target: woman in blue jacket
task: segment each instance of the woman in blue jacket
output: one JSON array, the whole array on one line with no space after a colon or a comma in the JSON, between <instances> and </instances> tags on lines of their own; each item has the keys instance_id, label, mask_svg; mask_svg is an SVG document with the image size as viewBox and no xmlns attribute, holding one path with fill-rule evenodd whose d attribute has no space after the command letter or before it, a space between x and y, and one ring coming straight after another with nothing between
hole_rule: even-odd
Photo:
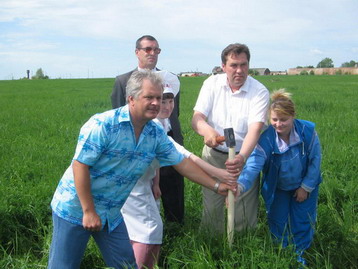
<instances>
[{"instance_id":1,"label":"woman in blue jacket","mask_svg":"<svg viewBox=\"0 0 358 269\"><path fill-rule=\"evenodd\" d=\"M316 220L318 193L319 185L322 181L320 168L321 160L320 144L315 129L315 123L303 120L295 119L295 107L290 94L281 89L271 94L270 117L270 126L263 132L255 149L248 159L246 164L238 180L238 194L245 192L251 187L262 171L262 183L261 192L265 202L267 213L269 228L274 239L285 247L290 243L294 244L300 262L305 264L302 254L310 245L313 239L314 227Z\"/></svg>"}]
</instances>

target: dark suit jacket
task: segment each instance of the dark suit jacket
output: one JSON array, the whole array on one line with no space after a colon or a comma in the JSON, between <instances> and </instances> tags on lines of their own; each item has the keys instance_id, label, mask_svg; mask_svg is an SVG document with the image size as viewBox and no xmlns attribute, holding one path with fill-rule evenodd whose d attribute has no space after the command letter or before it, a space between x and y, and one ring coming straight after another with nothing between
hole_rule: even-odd
<instances>
[{"instance_id":1,"label":"dark suit jacket","mask_svg":"<svg viewBox=\"0 0 358 269\"><path fill-rule=\"evenodd\" d=\"M126 94L126 86L129 79L132 73L138 69L133 70L123 74L116 77L111 97L112 104L112 108L117 108L123 106L127 103ZM183 137L181 132L181 128L179 120L179 109L180 91L175 98L175 105L172 113L169 119L171 124L173 136L174 140L181 145L183 145Z\"/></svg>"}]
</instances>

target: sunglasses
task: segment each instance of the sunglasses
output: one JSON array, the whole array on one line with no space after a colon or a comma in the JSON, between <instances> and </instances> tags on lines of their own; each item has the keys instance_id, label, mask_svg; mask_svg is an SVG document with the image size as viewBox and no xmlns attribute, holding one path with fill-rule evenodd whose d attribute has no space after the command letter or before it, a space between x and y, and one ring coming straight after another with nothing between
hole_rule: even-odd
<instances>
[{"instance_id":1,"label":"sunglasses","mask_svg":"<svg viewBox=\"0 0 358 269\"><path fill-rule=\"evenodd\" d=\"M136 48L139 50L143 50L147 53L151 53L153 50L155 54L160 54L161 50L160 48L144 47L146 48Z\"/></svg>"}]
</instances>

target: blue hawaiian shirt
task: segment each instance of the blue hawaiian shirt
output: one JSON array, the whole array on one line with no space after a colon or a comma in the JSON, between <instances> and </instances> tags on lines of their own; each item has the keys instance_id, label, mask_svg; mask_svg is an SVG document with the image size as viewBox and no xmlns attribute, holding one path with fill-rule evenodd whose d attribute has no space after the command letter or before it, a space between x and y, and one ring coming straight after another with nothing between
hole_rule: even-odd
<instances>
[{"instance_id":1,"label":"blue hawaiian shirt","mask_svg":"<svg viewBox=\"0 0 358 269\"><path fill-rule=\"evenodd\" d=\"M137 143L130 117L128 105L92 116L82 127L79 136L75 154L73 159L90 166L91 191L95 205L96 212L101 217L102 227L108 222L109 231L113 231L123 220L120 210L138 179L142 176L155 157L159 162L161 166L169 166L178 164L184 159L183 155L177 151L174 145L168 138L164 130L152 121L148 122L144 127ZM55 192L51 205L53 212L60 217L74 224L82 225L83 212L75 187L72 166L72 162L61 179Z\"/></svg>"}]
</instances>

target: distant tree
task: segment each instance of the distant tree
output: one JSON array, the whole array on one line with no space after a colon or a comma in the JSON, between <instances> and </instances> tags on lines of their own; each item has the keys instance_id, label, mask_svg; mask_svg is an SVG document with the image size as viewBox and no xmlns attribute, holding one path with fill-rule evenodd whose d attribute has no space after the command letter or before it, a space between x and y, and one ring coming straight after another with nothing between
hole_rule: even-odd
<instances>
[{"instance_id":1,"label":"distant tree","mask_svg":"<svg viewBox=\"0 0 358 269\"><path fill-rule=\"evenodd\" d=\"M317 64L317 68L329 68L334 67L333 60L330 58L325 58Z\"/></svg>"},{"instance_id":2,"label":"distant tree","mask_svg":"<svg viewBox=\"0 0 358 269\"><path fill-rule=\"evenodd\" d=\"M44 75L42 68L39 68L36 72L35 76L32 76L32 79L48 79L49 77Z\"/></svg>"},{"instance_id":3,"label":"distant tree","mask_svg":"<svg viewBox=\"0 0 358 269\"><path fill-rule=\"evenodd\" d=\"M355 67L358 62L356 62L353 60L349 61L351 62L346 62L341 65L341 67Z\"/></svg>"},{"instance_id":4,"label":"distant tree","mask_svg":"<svg viewBox=\"0 0 358 269\"><path fill-rule=\"evenodd\" d=\"M251 76L255 76L259 75L259 72L258 71L253 69L249 69L249 73Z\"/></svg>"},{"instance_id":5,"label":"distant tree","mask_svg":"<svg viewBox=\"0 0 358 269\"><path fill-rule=\"evenodd\" d=\"M314 66L310 65L308 66L297 66L296 69L309 68L314 68Z\"/></svg>"},{"instance_id":6,"label":"distant tree","mask_svg":"<svg viewBox=\"0 0 358 269\"><path fill-rule=\"evenodd\" d=\"M300 75L308 75L309 74L306 70L302 70L300 73Z\"/></svg>"},{"instance_id":7,"label":"distant tree","mask_svg":"<svg viewBox=\"0 0 358 269\"><path fill-rule=\"evenodd\" d=\"M315 75L314 71L312 69L309 73L309 75Z\"/></svg>"}]
</instances>

